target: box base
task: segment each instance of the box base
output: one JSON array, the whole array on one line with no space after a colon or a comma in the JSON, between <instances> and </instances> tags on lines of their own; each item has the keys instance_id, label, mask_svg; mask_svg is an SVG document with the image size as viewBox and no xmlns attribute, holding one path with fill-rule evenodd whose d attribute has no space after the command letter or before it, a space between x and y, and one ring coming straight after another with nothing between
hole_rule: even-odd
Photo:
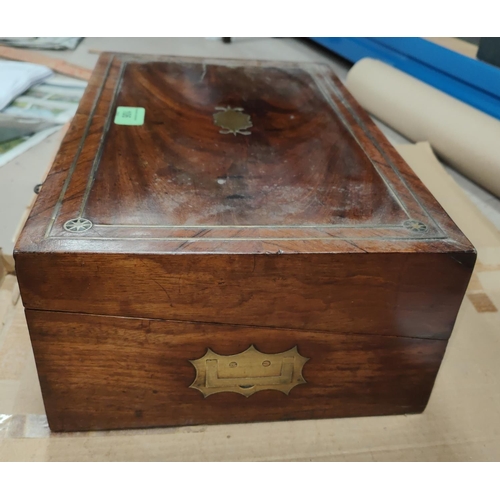
<instances>
[{"instance_id":1,"label":"box base","mask_svg":"<svg viewBox=\"0 0 500 500\"><path fill-rule=\"evenodd\" d=\"M26 310L27 318L50 428L54 431L78 431L311 419L418 413L424 411L447 345L446 341L375 335L345 334L142 319ZM252 346L267 359L248 362L235 356L248 350ZM261 375L262 366L271 369L277 355L283 354L285 364L269 377ZM220 363L215 372L200 373L193 359ZM305 361L300 371L296 365L286 372L293 348ZM197 378L203 387L217 387L220 392L206 394L194 385ZM302 375L303 381L285 391L281 384L295 379ZM229 392L236 384L248 393ZM259 389L248 395L249 386ZM231 368L236 375L228 378Z\"/></svg>"}]
</instances>

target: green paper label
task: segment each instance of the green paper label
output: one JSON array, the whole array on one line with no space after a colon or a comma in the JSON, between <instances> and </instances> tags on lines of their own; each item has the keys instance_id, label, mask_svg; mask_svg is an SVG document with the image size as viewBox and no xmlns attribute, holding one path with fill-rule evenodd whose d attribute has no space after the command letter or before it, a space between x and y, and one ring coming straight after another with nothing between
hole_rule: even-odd
<instances>
[{"instance_id":1,"label":"green paper label","mask_svg":"<svg viewBox=\"0 0 500 500\"><path fill-rule=\"evenodd\" d=\"M130 107L118 106L116 112L114 123L118 125L136 126L140 126L144 124L145 112L145 108L139 107Z\"/></svg>"}]
</instances>

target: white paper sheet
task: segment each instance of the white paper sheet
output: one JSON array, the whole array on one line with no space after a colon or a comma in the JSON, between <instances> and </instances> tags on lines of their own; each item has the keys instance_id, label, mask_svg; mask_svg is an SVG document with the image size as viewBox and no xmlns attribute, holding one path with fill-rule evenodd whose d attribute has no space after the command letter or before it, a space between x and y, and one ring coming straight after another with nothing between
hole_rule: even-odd
<instances>
[{"instance_id":1,"label":"white paper sheet","mask_svg":"<svg viewBox=\"0 0 500 500\"><path fill-rule=\"evenodd\" d=\"M14 47L38 49L64 50L69 49L74 50L83 38L81 37L10 37L6 38L0 38L0 44Z\"/></svg>"},{"instance_id":2,"label":"white paper sheet","mask_svg":"<svg viewBox=\"0 0 500 500\"><path fill-rule=\"evenodd\" d=\"M29 63L13 61L4 61L0 60L0 111L4 108L19 95L23 93L35 84L41 82L53 74L52 70L44 66Z\"/></svg>"},{"instance_id":3,"label":"white paper sheet","mask_svg":"<svg viewBox=\"0 0 500 500\"><path fill-rule=\"evenodd\" d=\"M29 136L22 137L6 142L0 144L0 168L16 157L42 141L49 136L61 128L61 125L57 125L41 131Z\"/></svg>"}]
</instances>

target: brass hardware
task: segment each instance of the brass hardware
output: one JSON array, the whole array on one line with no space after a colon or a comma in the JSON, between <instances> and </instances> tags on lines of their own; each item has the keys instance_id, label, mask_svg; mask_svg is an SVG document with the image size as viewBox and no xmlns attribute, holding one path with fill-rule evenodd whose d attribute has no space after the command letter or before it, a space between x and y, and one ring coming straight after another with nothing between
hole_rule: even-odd
<instances>
[{"instance_id":1,"label":"brass hardware","mask_svg":"<svg viewBox=\"0 0 500 500\"><path fill-rule=\"evenodd\" d=\"M403 226L410 231L420 233L426 232L428 228L427 227L423 222L411 219L409 220L404 221Z\"/></svg>"},{"instance_id":2,"label":"brass hardware","mask_svg":"<svg viewBox=\"0 0 500 500\"><path fill-rule=\"evenodd\" d=\"M250 135L252 132L244 130L253 126L250 115L243 113L243 108L233 108L229 107L216 107L215 109L219 111L213 115L214 123L222 128L219 132L222 134L230 134L237 135L238 133L244 135Z\"/></svg>"},{"instance_id":3,"label":"brass hardware","mask_svg":"<svg viewBox=\"0 0 500 500\"><path fill-rule=\"evenodd\" d=\"M76 232L85 232L92 228L93 224L90 220L82 218L74 218L76 219L71 219L65 222L63 227L66 231L75 233Z\"/></svg>"},{"instance_id":4,"label":"brass hardware","mask_svg":"<svg viewBox=\"0 0 500 500\"><path fill-rule=\"evenodd\" d=\"M190 387L199 390L205 397L220 392L235 392L248 397L258 391L271 389L280 391L288 395L292 388L297 385L307 383L302 374L302 368L309 359L302 356L298 353L297 346L285 352L277 354L263 354L252 345L242 353L226 356L217 354L209 348L204 356L195 360L190 360L196 370L196 377Z\"/></svg>"}]
</instances>

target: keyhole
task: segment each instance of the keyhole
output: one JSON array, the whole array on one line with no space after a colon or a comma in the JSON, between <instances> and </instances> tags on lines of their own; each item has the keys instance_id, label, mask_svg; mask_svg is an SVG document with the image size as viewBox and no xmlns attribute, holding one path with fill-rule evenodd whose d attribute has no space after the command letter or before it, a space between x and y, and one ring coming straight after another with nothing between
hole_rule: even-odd
<instances>
[{"instance_id":1,"label":"keyhole","mask_svg":"<svg viewBox=\"0 0 500 500\"><path fill-rule=\"evenodd\" d=\"M237 363L235 362L231 362L230 364L229 362L229 367L233 368L236 367L237 367Z\"/></svg>"},{"instance_id":2,"label":"keyhole","mask_svg":"<svg viewBox=\"0 0 500 500\"><path fill-rule=\"evenodd\" d=\"M271 362L268 360L266 360L262 362L262 366L266 367L270 366Z\"/></svg>"}]
</instances>

